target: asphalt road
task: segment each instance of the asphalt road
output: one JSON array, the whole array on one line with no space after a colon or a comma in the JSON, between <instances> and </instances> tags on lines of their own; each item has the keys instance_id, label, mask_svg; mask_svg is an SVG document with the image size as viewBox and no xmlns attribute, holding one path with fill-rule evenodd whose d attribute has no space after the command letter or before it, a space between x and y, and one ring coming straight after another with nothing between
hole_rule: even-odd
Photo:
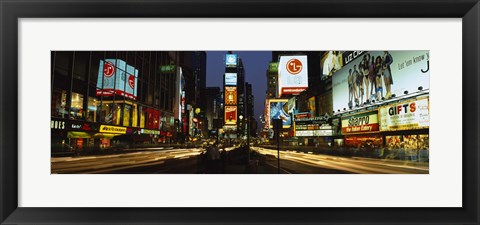
<instances>
[{"instance_id":1,"label":"asphalt road","mask_svg":"<svg viewBox=\"0 0 480 225\"><path fill-rule=\"evenodd\" d=\"M419 163L391 160L365 158L353 157L344 157L307 153L291 151L280 151L280 167L285 171L290 173L309 174L342 173L376 174L429 174L429 168L428 163ZM267 157L267 163L276 166L277 156L277 151L275 150L258 147L250 147L256 152Z\"/></svg>"},{"instance_id":2,"label":"asphalt road","mask_svg":"<svg viewBox=\"0 0 480 225\"><path fill-rule=\"evenodd\" d=\"M205 166L200 156L205 150L197 147L189 149L183 149L163 150L147 149L140 151L119 154L95 156L61 157L55 157L51 158L51 174L88 174L92 173L113 174L129 174L133 173L142 174L149 174L153 173L166 174L189 174L204 173ZM371 159L367 158L343 157L315 154L291 151L281 151L280 155L281 161L281 173L308 174L332 174L349 173L372 174L429 174L428 163L417 163L392 160ZM270 169L258 171L269 171L276 173L275 169L277 165L277 151L259 147L250 147L261 157L265 158L263 166ZM228 147L227 151L233 149Z\"/></svg>"},{"instance_id":3,"label":"asphalt road","mask_svg":"<svg viewBox=\"0 0 480 225\"><path fill-rule=\"evenodd\" d=\"M131 173L196 173L198 157L205 149L195 148L192 149L157 150L148 149L141 151L119 154L96 156L63 157L51 158L51 174L64 173L68 174L75 173Z\"/></svg>"}]
</instances>

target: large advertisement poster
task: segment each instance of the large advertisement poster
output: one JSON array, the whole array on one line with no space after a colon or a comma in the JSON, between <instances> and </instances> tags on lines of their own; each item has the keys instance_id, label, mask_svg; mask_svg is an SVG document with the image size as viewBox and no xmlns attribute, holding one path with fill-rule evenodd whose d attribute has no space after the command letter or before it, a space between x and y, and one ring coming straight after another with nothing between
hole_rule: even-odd
<instances>
[{"instance_id":1,"label":"large advertisement poster","mask_svg":"<svg viewBox=\"0 0 480 225\"><path fill-rule=\"evenodd\" d=\"M225 85L228 86L236 86L237 84L237 73L225 73Z\"/></svg>"},{"instance_id":2,"label":"large advertisement poster","mask_svg":"<svg viewBox=\"0 0 480 225\"><path fill-rule=\"evenodd\" d=\"M351 134L362 133L375 132L379 131L378 111L371 111L365 113L357 114L345 117L342 117L341 125L343 134Z\"/></svg>"},{"instance_id":3,"label":"large advertisement poster","mask_svg":"<svg viewBox=\"0 0 480 225\"><path fill-rule=\"evenodd\" d=\"M224 111L225 109L225 124L228 125L236 125L237 121L237 107L235 106L225 106Z\"/></svg>"},{"instance_id":4,"label":"large advertisement poster","mask_svg":"<svg viewBox=\"0 0 480 225\"><path fill-rule=\"evenodd\" d=\"M138 70L132 66L128 65L125 61L117 59L105 59L105 61L100 59L100 64L98 74L97 82L97 86L98 90L96 92L96 96L113 96L114 94L127 97L136 100L137 94L137 86Z\"/></svg>"},{"instance_id":5,"label":"large advertisement poster","mask_svg":"<svg viewBox=\"0 0 480 225\"><path fill-rule=\"evenodd\" d=\"M308 88L308 67L307 56L303 55L296 55L294 56L281 56L279 63L279 71L278 86L279 96L286 94L298 94L302 92Z\"/></svg>"},{"instance_id":6,"label":"large advertisement poster","mask_svg":"<svg viewBox=\"0 0 480 225\"><path fill-rule=\"evenodd\" d=\"M400 97L407 91L409 93L417 92L421 86L424 91L429 89L429 50L416 50L414 51L369 51L363 52L356 58L352 56L348 64L346 64L338 71L334 73L332 78L333 94L333 109L334 111L352 108L363 105L367 102L379 102L387 100L393 96Z\"/></svg>"},{"instance_id":7,"label":"large advertisement poster","mask_svg":"<svg viewBox=\"0 0 480 225\"><path fill-rule=\"evenodd\" d=\"M326 52L325 52L321 59L320 65L321 67L322 75L322 79L327 79L327 78L332 76L332 75L343 67L343 61L342 52L340 51L328 51Z\"/></svg>"},{"instance_id":8,"label":"large advertisement poster","mask_svg":"<svg viewBox=\"0 0 480 225\"><path fill-rule=\"evenodd\" d=\"M225 105L236 105L237 103L237 89L236 87L232 87L226 86L225 89Z\"/></svg>"},{"instance_id":9,"label":"large advertisement poster","mask_svg":"<svg viewBox=\"0 0 480 225\"><path fill-rule=\"evenodd\" d=\"M422 99L406 101L401 103L392 104L385 106L379 108L380 120L380 127L381 131L390 131L401 130L420 129L429 128L429 101L427 97Z\"/></svg>"},{"instance_id":10,"label":"large advertisement poster","mask_svg":"<svg viewBox=\"0 0 480 225\"><path fill-rule=\"evenodd\" d=\"M269 108L270 122L274 119L282 119L282 127L285 128L289 128L292 124L292 120L291 116L287 113L288 109L288 99L271 99L269 102ZM274 127L270 124L270 128Z\"/></svg>"}]
</instances>

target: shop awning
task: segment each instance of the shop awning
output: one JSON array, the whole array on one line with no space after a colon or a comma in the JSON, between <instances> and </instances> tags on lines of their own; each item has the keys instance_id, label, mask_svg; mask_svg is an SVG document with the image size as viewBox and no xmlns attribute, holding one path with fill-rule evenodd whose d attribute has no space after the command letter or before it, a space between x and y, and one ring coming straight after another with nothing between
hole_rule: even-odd
<instances>
[{"instance_id":1,"label":"shop awning","mask_svg":"<svg viewBox=\"0 0 480 225\"><path fill-rule=\"evenodd\" d=\"M91 138L91 135L85 132L71 131L70 130L67 134L67 138Z\"/></svg>"}]
</instances>

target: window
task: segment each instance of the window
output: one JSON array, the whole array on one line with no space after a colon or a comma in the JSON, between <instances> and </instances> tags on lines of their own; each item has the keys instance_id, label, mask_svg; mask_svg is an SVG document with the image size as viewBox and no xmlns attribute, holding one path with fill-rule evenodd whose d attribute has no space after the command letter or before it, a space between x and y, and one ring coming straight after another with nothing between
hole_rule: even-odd
<instances>
[{"instance_id":1,"label":"window","mask_svg":"<svg viewBox=\"0 0 480 225\"><path fill-rule=\"evenodd\" d=\"M56 117L66 118L68 114L68 110L66 102L67 98L67 92L64 90L54 90L52 94L52 95L51 116Z\"/></svg>"},{"instance_id":2,"label":"window","mask_svg":"<svg viewBox=\"0 0 480 225\"><path fill-rule=\"evenodd\" d=\"M97 99L92 97L88 97L87 115L87 120L89 121L96 122L97 120L97 110L100 103Z\"/></svg>"},{"instance_id":3,"label":"window","mask_svg":"<svg viewBox=\"0 0 480 225\"><path fill-rule=\"evenodd\" d=\"M123 122L123 126L130 126L130 121L132 109L132 106L127 104L124 104Z\"/></svg>"},{"instance_id":4,"label":"window","mask_svg":"<svg viewBox=\"0 0 480 225\"><path fill-rule=\"evenodd\" d=\"M141 106L139 106L140 120L140 127L143 128L145 127L145 116L146 112L145 111L145 107Z\"/></svg>"},{"instance_id":5,"label":"window","mask_svg":"<svg viewBox=\"0 0 480 225\"><path fill-rule=\"evenodd\" d=\"M137 114L138 116L137 105L135 104L133 105L132 116L132 127L137 127L138 125L137 120L138 122L138 118Z\"/></svg>"},{"instance_id":6,"label":"window","mask_svg":"<svg viewBox=\"0 0 480 225\"><path fill-rule=\"evenodd\" d=\"M83 112L84 114L83 107L83 95L73 92L72 93L71 102L70 106L71 110L70 115L72 119L83 119Z\"/></svg>"},{"instance_id":7,"label":"window","mask_svg":"<svg viewBox=\"0 0 480 225\"><path fill-rule=\"evenodd\" d=\"M55 53L55 74L59 74L64 76L68 76L71 72L72 66L73 56L73 52L64 52L60 51Z\"/></svg>"},{"instance_id":8,"label":"window","mask_svg":"<svg viewBox=\"0 0 480 225\"><path fill-rule=\"evenodd\" d=\"M75 52L75 60L73 73L73 77L80 80L85 80L86 77L88 72L89 66L90 52L82 51L78 52Z\"/></svg>"},{"instance_id":9,"label":"window","mask_svg":"<svg viewBox=\"0 0 480 225\"><path fill-rule=\"evenodd\" d=\"M101 113L100 111L101 118L101 122L109 124L111 124L113 120L113 104L108 102L103 102L101 106Z\"/></svg>"},{"instance_id":10,"label":"window","mask_svg":"<svg viewBox=\"0 0 480 225\"><path fill-rule=\"evenodd\" d=\"M122 109L121 104L114 104L114 111L113 120L113 124L117 125L121 125L122 110L120 109Z\"/></svg>"}]
</instances>

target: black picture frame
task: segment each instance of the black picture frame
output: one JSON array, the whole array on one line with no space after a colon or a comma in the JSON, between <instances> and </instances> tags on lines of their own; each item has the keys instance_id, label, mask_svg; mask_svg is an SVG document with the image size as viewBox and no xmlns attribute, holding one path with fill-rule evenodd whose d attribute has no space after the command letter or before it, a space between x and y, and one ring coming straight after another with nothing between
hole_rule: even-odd
<instances>
[{"instance_id":1,"label":"black picture frame","mask_svg":"<svg viewBox=\"0 0 480 225\"><path fill-rule=\"evenodd\" d=\"M292 1L270 0L174 0L146 0L142 1L128 0L109 1L71 0L0 0L1 27L0 82L1 87L0 118L0 224L204 224L445 224L479 224L479 156L478 152L479 124L478 116L479 100L479 26L480 6L477 0L302 0ZM463 108L462 112L463 192L463 207L459 208L28 208L18 207L18 154L18 96L18 18L69 18L84 17L100 18L141 17L211 17L215 18L234 17L262 18L269 17L345 17L380 18L384 17L417 18L462 18L462 98Z\"/></svg>"}]
</instances>

